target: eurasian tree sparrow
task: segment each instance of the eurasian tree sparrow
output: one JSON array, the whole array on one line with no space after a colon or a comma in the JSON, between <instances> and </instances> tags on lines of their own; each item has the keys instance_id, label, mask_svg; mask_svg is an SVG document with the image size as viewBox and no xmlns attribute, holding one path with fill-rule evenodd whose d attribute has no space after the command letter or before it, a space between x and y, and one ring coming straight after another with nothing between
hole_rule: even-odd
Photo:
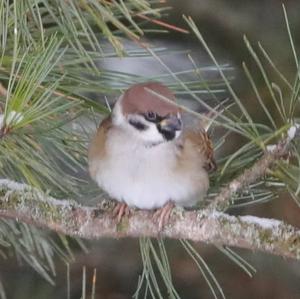
<instances>
[{"instance_id":1,"label":"eurasian tree sparrow","mask_svg":"<svg viewBox=\"0 0 300 299\"><path fill-rule=\"evenodd\" d=\"M203 126L198 121L196 126L189 126L182 122L182 113L176 104L169 101L175 101L175 95L165 86L156 82L150 82L132 85L117 101L110 116L102 121L90 145L88 158L90 175L102 189L119 202L113 212L120 222L122 216L128 212L128 206L143 209L159 209L155 215L159 220L160 229L168 219L175 203L185 207L194 205L206 195L209 185L208 171L215 168L212 144ZM170 99L166 101L162 98Z\"/></svg>"}]
</instances>

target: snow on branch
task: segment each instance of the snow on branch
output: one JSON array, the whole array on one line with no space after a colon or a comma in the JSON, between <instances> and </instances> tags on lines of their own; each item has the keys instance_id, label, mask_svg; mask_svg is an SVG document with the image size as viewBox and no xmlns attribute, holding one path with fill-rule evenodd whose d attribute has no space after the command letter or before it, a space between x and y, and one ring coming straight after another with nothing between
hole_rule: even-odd
<instances>
[{"instance_id":1,"label":"snow on branch","mask_svg":"<svg viewBox=\"0 0 300 299\"><path fill-rule=\"evenodd\" d=\"M289 145L299 133L300 128L300 124L295 124L289 128L286 137L276 144L267 146L266 150L262 157L250 168L245 170L243 173L233 180L226 186L222 188L218 195L214 198L208 207L209 210L214 211L212 210L224 211L230 206L232 197L237 192L241 191L249 185L253 183L266 174L267 172L276 162L289 154Z\"/></svg>"},{"instance_id":2,"label":"snow on branch","mask_svg":"<svg viewBox=\"0 0 300 299\"><path fill-rule=\"evenodd\" d=\"M172 215L168 224L163 231L159 231L157 223L153 222L153 211L133 211L129 218L124 218L117 226L115 221L111 216L111 207L106 207L99 208L82 206L73 200L57 200L29 186L6 180L0 180L0 216L9 218L24 222L65 234L90 239L96 239L104 237L118 238L123 237L135 237L144 236L155 237L159 236L177 239L188 239L196 242L200 241L212 244L232 246L265 252L291 258L300 259L300 230L285 223L277 220L260 218L252 216L243 216L237 217L228 215L224 213L207 209L196 211L182 211L176 209Z\"/></svg>"},{"instance_id":3,"label":"snow on branch","mask_svg":"<svg viewBox=\"0 0 300 299\"><path fill-rule=\"evenodd\" d=\"M250 168L246 170L239 176L220 190L219 194L213 199L206 209L195 211L186 211L175 209L172 214L169 222L161 232L158 225L153 219L153 211L132 210L131 215L123 218L118 225L112 215L112 201L103 201L101 207L91 207L83 206L73 200L58 200L30 186L3 179L0 179L0 216L9 218L46 228L68 235L91 239L97 239L103 237L109 237L113 238L146 236L153 237L166 237L176 239L188 239L196 242L200 241L212 244L232 246L265 252L291 258L300 259L300 230L281 221L250 216L231 216L222 212L229 206L232 196L266 174L267 170L274 165L277 160L287 156L289 152L289 144L299 133L299 125L294 125L289 129L285 138L278 143L268 148L261 158Z\"/></svg>"}]
</instances>

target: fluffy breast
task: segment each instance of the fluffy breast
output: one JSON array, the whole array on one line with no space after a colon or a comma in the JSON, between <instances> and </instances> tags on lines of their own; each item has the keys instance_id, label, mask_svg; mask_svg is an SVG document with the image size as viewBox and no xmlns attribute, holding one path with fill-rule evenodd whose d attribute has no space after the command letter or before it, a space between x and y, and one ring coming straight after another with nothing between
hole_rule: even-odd
<instances>
[{"instance_id":1,"label":"fluffy breast","mask_svg":"<svg viewBox=\"0 0 300 299\"><path fill-rule=\"evenodd\" d=\"M151 209L160 207L170 200L185 206L193 204L204 196L208 188L208 176L201 164L196 161L192 163L186 163L183 159L179 159L180 154L178 148L174 142L169 142L163 143L157 146L147 147L140 143L133 141L132 136L118 130L111 130L108 135L105 146L105 154L96 155L90 163L93 165L93 177L99 186L109 194L113 198L119 201L124 201L130 206L135 206L142 209Z\"/></svg>"}]
</instances>

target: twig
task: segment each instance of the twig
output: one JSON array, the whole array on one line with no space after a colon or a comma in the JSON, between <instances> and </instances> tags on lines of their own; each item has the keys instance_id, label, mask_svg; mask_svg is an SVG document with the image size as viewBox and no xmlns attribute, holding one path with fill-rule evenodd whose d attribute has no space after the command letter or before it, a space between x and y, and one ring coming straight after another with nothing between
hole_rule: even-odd
<instances>
[{"instance_id":1,"label":"twig","mask_svg":"<svg viewBox=\"0 0 300 299\"><path fill-rule=\"evenodd\" d=\"M270 168L279 160L288 155L289 147L291 142L299 131L299 125L295 124L294 126L291 126L286 137L277 144L267 147L267 149L263 156L250 168L245 170L244 172L235 179L231 181L228 185L221 189L217 196L211 202L207 209L211 211L215 210L222 211L226 210L230 206L232 197L236 193L242 191L246 187L265 175Z\"/></svg>"},{"instance_id":2,"label":"twig","mask_svg":"<svg viewBox=\"0 0 300 299\"><path fill-rule=\"evenodd\" d=\"M299 125L294 125L288 131L287 137L279 143L273 146L250 168L224 188L220 192L206 209L197 211L176 211L171 216L169 223L164 227L163 231L159 231L158 225L153 220L153 213L149 211L133 211L129 217L123 219L117 226L115 221L111 216L110 208L104 208L85 207L72 200L57 200L27 185L21 184L6 180L0 180L0 216L6 217L23 221L27 223L46 228L72 236L76 236L89 239L97 239L103 237L119 238L124 237L137 237L142 236L155 237L159 236L177 239L186 239L194 241L200 241L213 244L241 247L253 250L258 250L291 258L300 259L300 230L281 221L251 216L232 216L219 212L229 206L232 195L263 176L270 167L279 159L288 154L290 141L294 139L299 129Z\"/></svg>"},{"instance_id":3,"label":"twig","mask_svg":"<svg viewBox=\"0 0 300 299\"><path fill-rule=\"evenodd\" d=\"M115 221L111 216L111 211L106 208L100 208L84 207L71 200L58 200L46 195L35 189L25 185L6 180L0 180L0 215L59 232L69 235L90 239L96 239L104 237L116 238L145 236L154 237L160 236L177 239L183 238L194 241L200 241L213 244L233 246L254 250L258 250L290 258L300 259L300 230L281 221L250 216L237 217L218 212L206 210L198 211L177 211L172 214L169 223L161 233L158 229L158 225L152 219L153 213L149 211L133 211L129 218L124 218L120 224L116 225Z\"/></svg>"}]
</instances>

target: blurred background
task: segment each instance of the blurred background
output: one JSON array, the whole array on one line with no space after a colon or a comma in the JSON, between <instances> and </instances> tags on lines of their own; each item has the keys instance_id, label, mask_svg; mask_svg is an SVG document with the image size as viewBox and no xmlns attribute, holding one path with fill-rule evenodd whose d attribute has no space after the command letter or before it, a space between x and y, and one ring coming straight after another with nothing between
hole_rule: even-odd
<instances>
[{"instance_id":1,"label":"blurred background","mask_svg":"<svg viewBox=\"0 0 300 299\"><path fill-rule=\"evenodd\" d=\"M249 67L255 70L243 41L244 33L255 46L259 40L272 56L273 60L288 77L292 78L295 73L292 54L282 9L281 1L269 0L224 0L170 0L166 2L172 7L165 20L180 27L187 28L182 18L182 14L191 16L194 20L219 62L230 65L234 76L233 85L251 112L255 112L256 107L252 103L253 95L241 70L242 61L247 61ZM292 260L285 260L280 257L242 250L236 251L258 270L252 279L214 247L203 244L194 244L211 268L228 298L236 299L240 298L289 299L300 298L300 262ZM71 298L80 298L82 290L82 267L86 265L87 297L89 299L93 271L97 268L96 298L111 299L124 299L131 298L137 286L138 276L142 270L138 241L133 239L125 240L102 240L85 243L90 252L84 253L78 249L76 261L70 265L70 276ZM5 261L1 260L0 274L7 292L7 298L39 299L50 298L67 298L67 266L62 262L57 261L57 270L56 285L52 286L26 265L19 267L18 261L9 260ZM193 262L176 241L168 241L167 245L175 285L182 298L192 299L201 298L213 298L207 285ZM300 210L287 194L282 194L279 198L271 202L231 211L238 214L248 214L284 220L300 228ZM189 49L198 65L203 66L213 65L193 35L171 32L170 34L150 35L146 39L151 45L165 46L171 49L180 51ZM136 59L107 59L103 64L112 69L151 76L165 71L159 63L147 58ZM300 20L299 16L300 0L290 0L285 2L295 43L299 47ZM191 63L184 54L174 54L163 58L168 67L178 71L191 68ZM239 139L232 142L231 146L239 147ZM208 72L204 74L208 78L215 75ZM263 95L265 86L261 84L261 92ZM226 94L220 92L220 97L226 98ZM259 114L256 120L263 122Z\"/></svg>"}]
</instances>

